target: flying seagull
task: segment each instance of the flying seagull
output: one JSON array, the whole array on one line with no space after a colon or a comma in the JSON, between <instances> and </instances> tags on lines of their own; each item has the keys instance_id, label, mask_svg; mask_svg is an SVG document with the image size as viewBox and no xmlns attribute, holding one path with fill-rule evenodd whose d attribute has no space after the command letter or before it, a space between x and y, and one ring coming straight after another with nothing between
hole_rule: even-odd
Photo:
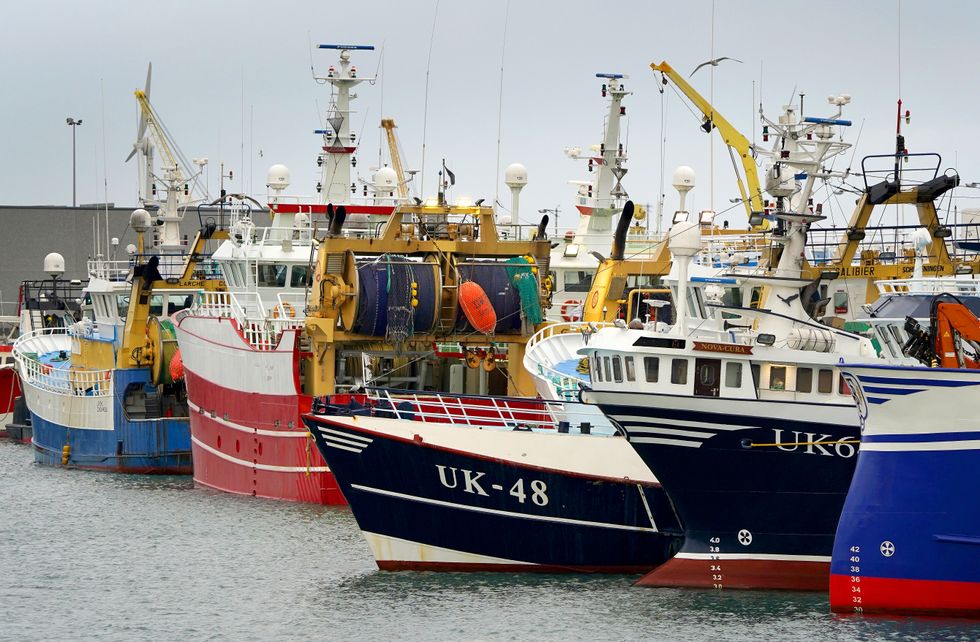
<instances>
[{"instance_id":1,"label":"flying seagull","mask_svg":"<svg viewBox=\"0 0 980 642\"><path fill-rule=\"evenodd\" d=\"M709 65L717 67L721 61L727 60L731 60L735 62L742 63L742 61L740 60L728 57L721 57L704 62L700 64L692 71L690 75L693 76L693 74L701 68Z\"/></svg>"}]
</instances>

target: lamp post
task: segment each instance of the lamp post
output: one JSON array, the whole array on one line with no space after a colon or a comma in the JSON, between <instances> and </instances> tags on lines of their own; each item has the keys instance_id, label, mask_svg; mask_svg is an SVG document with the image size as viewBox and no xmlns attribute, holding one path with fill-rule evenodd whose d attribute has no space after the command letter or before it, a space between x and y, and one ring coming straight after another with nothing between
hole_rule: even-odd
<instances>
[{"instance_id":1,"label":"lamp post","mask_svg":"<svg viewBox=\"0 0 980 642\"><path fill-rule=\"evenodd\" d=\"M559 232L558 218L560 211L560 205L556 205L556 208L549 208L539 209L537 213L546 214L554 214L555 231L556 237Z\"/></svg>"},{"instance_id":2,"label":"lamp post","mask_svg":"<svg viewBox=\"0 0 980 642\"><path fill-rule=\"evenodd\" d=\"M76 127L82 124L82 119L76 120L69 116L66 120L67 125L72 128L72 164L73 186L73 197L72 206L76 207L76 140L75 133Z\"/></svg>"}]
</instances>

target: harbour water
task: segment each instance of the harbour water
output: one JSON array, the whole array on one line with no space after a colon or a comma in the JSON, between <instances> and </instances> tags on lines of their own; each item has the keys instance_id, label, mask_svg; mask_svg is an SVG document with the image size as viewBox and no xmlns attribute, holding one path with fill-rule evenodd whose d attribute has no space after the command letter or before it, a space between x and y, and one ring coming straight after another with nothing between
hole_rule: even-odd
<instances>
[{"instance_id":1,"label":"harbour water","mask_svg":"<svg viewBox=\"0 0 980 642\"><path fill-rule=\"evenodd\" d=\"M980 625L970 621L906 618L837 617L830 614L826 594L648 589L631 587L632 576L590 576L400 573L379 572L349 510L242 498L195 488L190 477L145 477L53 469L35 465L30 447L0 440L0 640L64 639L173 640L369 639L808 640L882 639L974 640L980 637Z\"/></svg>"}]
</instances>

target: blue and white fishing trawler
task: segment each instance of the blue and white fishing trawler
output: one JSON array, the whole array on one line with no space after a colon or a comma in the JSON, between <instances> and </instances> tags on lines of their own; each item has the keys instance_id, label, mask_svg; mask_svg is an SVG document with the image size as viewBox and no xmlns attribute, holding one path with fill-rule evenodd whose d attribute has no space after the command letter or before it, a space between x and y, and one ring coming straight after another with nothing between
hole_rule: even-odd
<instances>
[{"instance_id":1,"label":"blue and white fishing trawler","mask_svg":"<svg viewBox=\"0 0 980 642\"><path fill-rule=\"evenodd\" d=\"M163 183L166 197L159 202L145 194L143 202L159 206L154 220L146 209L135 209L129 222L138 237L128 260L116 261L99 257L88 262L89 282L84 291L84 317L67 327L43 327L22 334L13 346L31 419L36 462L45 464L133 473L191 473L191 451L186 399L178 368L170 368L178 346L170 317L193 303L197 291L221 288L224 283L201 262L207 241L213 234L214 226L205 226L190 245L181 239L179 224L193 199L191 186L201 171L191 175L178 161L145 92L136 91L143 115L137 147L147 158L148 187L156 197L155 181ZM164 175L153 178L150 138L143 138L148 128L164 161ZM144 235L156 228L160 239L154 247L145 247Z\"/></svg>"},{"instance_id":2,"label":"blue and white fishing trawler","mask_svg":"<svg viewBox=\"0 0 980 642\"><path fill-rule=\"evenodd\" d=\"M975 493L980 465L980 322L971 310L955 296L941 293L931 301L928 325L924 330L913 317L903 324L908 337L903 352L923 363L915 365L845 363L841 368L856 398L862 424L862 449L837 529L831 564L830 602L834 612L980 617L980 506Z\"/></svg>"}]
</instances>

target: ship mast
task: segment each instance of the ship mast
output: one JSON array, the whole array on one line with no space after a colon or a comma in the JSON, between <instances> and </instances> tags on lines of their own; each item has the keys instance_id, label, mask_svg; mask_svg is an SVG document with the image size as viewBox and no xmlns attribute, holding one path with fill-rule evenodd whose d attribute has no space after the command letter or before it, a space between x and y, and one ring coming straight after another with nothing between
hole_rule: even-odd
<instances>
[{"instance_id":1,"label":"ship mast","mask_svg":"<svg viewBox=\"0 0 980 642\"><path fill-rule=\"evenodd\" d=\"M327 128L313 132L323 136L323 153L317 159L322 171L319 188L321 204L333 203L337 204L350 202L352 156L357 149L356 136L350 129L350 102L357 97L350 89L365 81L374 82L374 77L358 77L356 67L350 63L351 50L375 50L373 45L320 44L318 49L340 50L338 66L330 65L326 76L315 76L316 81L330 83L334 89L326 120Z\"/></svg>"}]
</instances>

